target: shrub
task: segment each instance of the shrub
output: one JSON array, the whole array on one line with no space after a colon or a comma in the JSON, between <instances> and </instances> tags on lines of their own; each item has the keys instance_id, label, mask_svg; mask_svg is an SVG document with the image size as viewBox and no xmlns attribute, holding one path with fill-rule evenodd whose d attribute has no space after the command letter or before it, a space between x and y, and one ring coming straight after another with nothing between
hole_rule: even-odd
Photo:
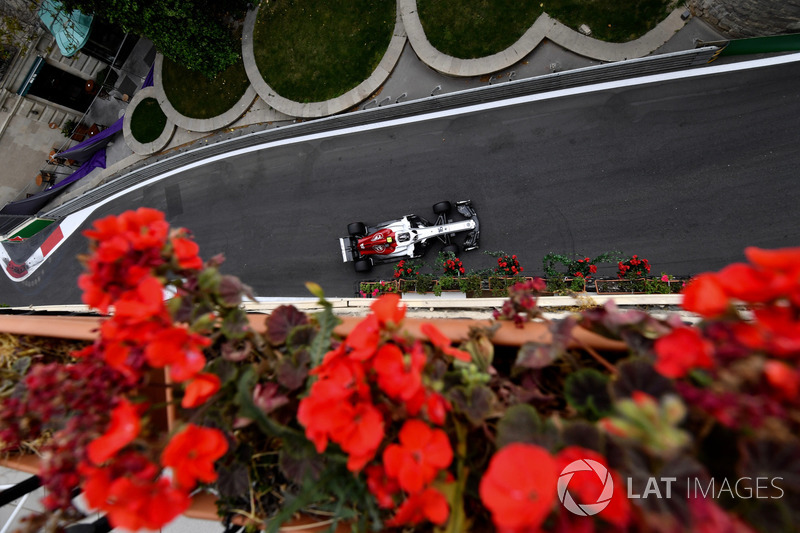
<instances>
[{"instance_id":1,"label":"shrub","mask_svg":"<svg viewBox=\"0 0 800 533\"><path fill-rule=\"evenodd\" d=\"M145 98L139 102L133 111L130 122L132 136L139 142L144 144L152 142L159 138L163 132L167 122L167 118L155 98Z\"/></svg>"}]
</instances>

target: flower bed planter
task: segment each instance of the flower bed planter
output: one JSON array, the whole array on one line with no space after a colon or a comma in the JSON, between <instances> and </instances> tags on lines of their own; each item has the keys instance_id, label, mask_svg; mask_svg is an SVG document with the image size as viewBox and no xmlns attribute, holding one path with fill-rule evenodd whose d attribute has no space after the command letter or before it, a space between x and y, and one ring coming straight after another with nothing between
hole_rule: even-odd
<instances>
[{"instance_id":1,"label":"flower bed planter","mask_svg":"<svg viewBox=\"0 0 800 533\"><path fill-rule=\"evenodd\" d=\"M0 466L10 469L34 475L38 474L41 461L37 455L29 454L9 454L9 455L0 459Z\"/></svg>"},{"instance_id":2,"label":"flower bed planter","mask_svg":"<svg viewBox=\"0 0 800 533\"><path fill-rule=\"evenodd\" d=\"M595 287L598 294L613 294L617 293L638 294L646 294L645 286L646 280L642 278L640 279L626 279L596 280L595 283Z\"/></svg>"},{"instance_id":3,"label":"flower bed planter","mask_svg":"<svg viewBox=\"0 0 800 533\"><path fill-rule=\"evenodd\" d=\"M440 288L441 292L449 292L447 293L461 292L460 279L456 277L441 277L437 282Z\"/></svg>"},{"instance_id":4,"label":"flower bed planter","mask_svg":"<svg viewBox=\"0 0 800 533\"><path fill-rule=\"evenodd\" d=\"M399 279L397 282L398 286L398 290L401 294L408 293L416 291L416 281L411 279Z\"/></svg>"},{"instance_id":5,"label":"flower bed planter","mask_svg":"<svg viewBox=\"0 0 800 533\"><path fill-rule=\"evenodd\" d=\"M647 279L645 282L645 292L648 294L677 294L682 291L686 284L686 280L671 280L663 281L659 279Z\"/></svg>"},{"instance_id":6,"label":"flower bed planter","mask_svg":"<svg viewBox=\"0 0 800 533\"><path fill-rule=\"evenodd\" d=\"M379 281L365 281L359 282L358 287L357 294L362 297L367 298L374 298L386 293L397 293L399 289L397 280L392 280L386 281L383 280Z\"/></svg>"},{"instance_id":7,"label":"flower bed planter","mask_svg":"<svg viewBox=\"0 0 800 533\"><path fill-rule=\"evenodd\" d=\"M216 503L217 497L207 492L201 492L193 496L191 507L183 514L189 518L214 521L219 521L218 508ZM307 515L299 515L284 523L279 530L280 533L301 532L318 533L329 532L332 520L314 517ZM347 533L351 531L350 524L344 521L340 521L333 533ZM246 525L246 521L240 517L235 517L232 522L238 525Z\"/></svg>"},{"instance_id":8,"label":"flower bed planter","mask_svg":"<svg viewBox=\"0 0 800 533\"><path fill-rule=\"evenodd\" d=\"M503 297L507 296L508 287L510 286L511 280L514 278L500 277L488 277L488 285L489 291L492 296L499 297Z\"/></svg>"},{"instance_id":9,"label":"flower bed planter","mask_svg":"<svg viewBox=\"0 0 800 533\"><path fill-rule=\"evenodd\" d=\"M546 292L542 295L564 295L575 292L586 292L586 278L575 278L565 277L563 278L549 278L545 280L546 286Z\"/></svg>"},{"instance_id":10,"label":"flower bed planter","mask_svg":"<svg viewBox=\"0 0 800 533\"><path fill-rule=\"evenodd\" d=\"M0 315L0 332L9 334L29 336L34 339L28 344L36 345L35 338L39 337L44 340L53 339L63 339L73 341L93 341L97 338L99 326L107 317L56 316L38 315ZM139 391L142 396L155 405L160 405L164 407L151 412L151 424L157 431L166 432L175 426L176 408L168 403L172 400L171 390L167 386L169 382L164 369L149 372L148 385ZM20 454L12 453L0 460L0 464L8 468L36 474L39 468L40 460L38 456L25 453ZM76 347L82 345L76 343Z\"/></svg>"}]
</instances>

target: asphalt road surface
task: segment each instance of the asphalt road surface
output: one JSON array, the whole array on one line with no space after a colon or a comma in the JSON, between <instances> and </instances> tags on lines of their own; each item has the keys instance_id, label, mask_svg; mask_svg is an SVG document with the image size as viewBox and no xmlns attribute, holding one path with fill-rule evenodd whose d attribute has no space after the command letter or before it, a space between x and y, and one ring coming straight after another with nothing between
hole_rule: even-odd
<instances>
[{"instance_id":1,"label":"asphalt road surface","mask_svg":"<svg viewBox=\"0 0 800 533\"><path fill-rule=\"evenodd\" d=\"M541 257L548 252L593 256L612 249L650 259L654 274L690 275L741 260L745 246L777 247L796 246L800 241L800 195L798 135L800 111L800 62L771 67L591 92L259 150L201 166L130 193L96 210L85 224L105 215L145 205L166 211L170 223L193 230L204 258L223 252L227 258L223 270L241 277L260 297L307 296L304 281L320 282L328 296L352 296L357 279L391 278L392 265L377 266L370 275L355 275L351 264L342 263L338 240L350 222L374 223L412 213L433 219L432 204L442 200L472 199L481 221L481 250L515 252L528 274L542 275ZM9 305L79 303L77 254L86 252L86 240L76 233L22 284L0 279L0 302ZM492 266L494 259L478 250L460 256L468 270ZM432 248L425 259L433 265L437 248Z\"/></svg>"}]
</instances>

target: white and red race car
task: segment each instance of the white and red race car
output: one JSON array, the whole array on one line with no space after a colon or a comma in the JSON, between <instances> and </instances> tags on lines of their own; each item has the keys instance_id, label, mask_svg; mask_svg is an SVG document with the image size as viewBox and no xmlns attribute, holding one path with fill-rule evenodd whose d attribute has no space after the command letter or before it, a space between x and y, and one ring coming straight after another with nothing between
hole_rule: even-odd
<instances>
[{"instance_id":1,"label":"white and red race car","mask_svg":"<svg viewBox=\"0 0 800 533\"><path fill-rule=\"evenodd\" d=\"M353 261L356 272L369 272L374 264L393 262L407 258L417 258L423 256L427 249L434 240L439 240L444 244L443 251L458 254L459 248L452 238L459 233L467 233L462 250L467 251L479 248L479 220L470 200L455 202L456 211L462 216L460 220L451 220L452 204L448 201L438 202L432 208L438 219L432 224L418 215L408 215L396 220L388 221L372 226L367 226L360 221L348 225L349 236L339 239L344 263Z\"/></svg>"}]
</instances>

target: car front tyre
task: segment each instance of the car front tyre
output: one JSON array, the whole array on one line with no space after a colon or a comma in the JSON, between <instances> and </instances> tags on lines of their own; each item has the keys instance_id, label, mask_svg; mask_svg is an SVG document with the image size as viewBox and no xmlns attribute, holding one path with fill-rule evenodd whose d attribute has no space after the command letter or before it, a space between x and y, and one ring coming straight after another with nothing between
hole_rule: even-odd
<instances>
[{"instance_id":1,"label":"car front tyre","mask_svg":"<svg viewBox=\"0 0 800 533\"><path fill-rule=\"evenodd\" d=\"M458 254L459 249L458 245L454 244L450 244L443 247L442 252L446 253L449 252L453 253L456 257Z\"/></svg>"},{"instance_id":2,"label":"car front tyre","mask_svg":"<svg viewBox=\"0 0 800 533\"><path fill-rule=\"evenodd\" d=\"M448 201L443 201L437 203L433 205L433 210L436 215L442 215L447 214L451 211L452 207L451 203Z\"/></svg>"}]
</instances>

